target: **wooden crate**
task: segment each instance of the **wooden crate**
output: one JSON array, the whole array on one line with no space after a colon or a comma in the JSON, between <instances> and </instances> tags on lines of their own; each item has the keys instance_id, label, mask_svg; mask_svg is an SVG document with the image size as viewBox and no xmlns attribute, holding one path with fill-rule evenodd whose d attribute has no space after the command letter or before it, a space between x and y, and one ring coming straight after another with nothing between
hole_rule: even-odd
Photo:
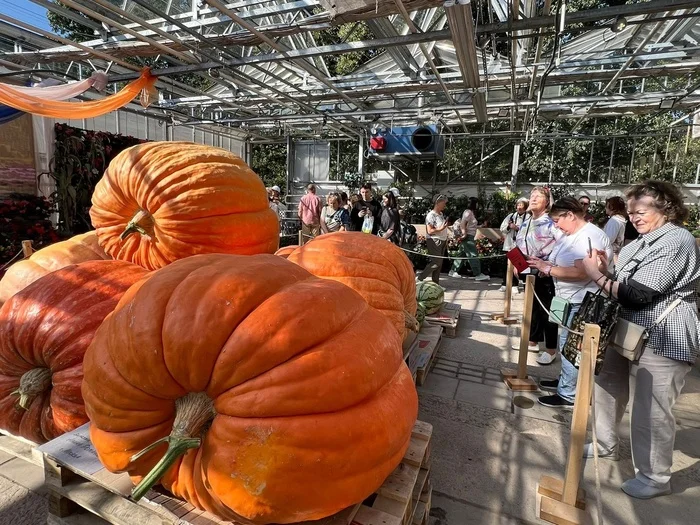
<instances>
[{"instance_id":1,"label":"wooden crate","mask_svg":"<svg viewBox=\"0 0 700 525\"><path fill-rule=\"evenodd\" d=\"M441 343L443 332L443 327L425 324L419 333L410 350L407 362L415 383L420 386L424 384L428 373L432 367L436 358Z\"/></svg>"},{"instance_id":2,"label":"wooden crate","mask_svg":"<svg viewBox=\"0 0 700 525\"><path fill-rule=\"evenodd\" d=\"M4 430L0 429L0 451L7 453L15 457L41 467L43 464L41 453L36 450L37 444L19 436L15 436Z\"/></svg>"},{"instance_id":3,"label":"wooden crate","mask_svg":"<svg viewBox=\"0 0 700 525\"><path fill-rule=\"evenodd\" d=\"M102 467L89 440L87 424L44 445L39 449L43 455L45 482L50 494L49 509L51 516L58 519L73 515L78 508L85 509L114 525L216 525L231 524L168 495L163 490L151 490L137 503L129 498L132 485L127 474L112 474ZM333 516L305 525L411 525L417 517L424 520L426 503L424 494L429 482L430 448L432 425L418 421L414 427L410 444L402 462L375 493L362 503L348 508Z\"/></svg>"},{"instance_id":4,"label":"wooden crate","mask_svg":"<svg viewBox=\"0 0 700 525\"><path fill-rule=\"evenodd\" d=\"M430 325L440 326L443 327L445 337L453 338L456 337L456 332L458 327L461 310L461 305L454 303L445 303L440 311L436 314L426 315L425 322Z\"/></svg>"}]
</instances>

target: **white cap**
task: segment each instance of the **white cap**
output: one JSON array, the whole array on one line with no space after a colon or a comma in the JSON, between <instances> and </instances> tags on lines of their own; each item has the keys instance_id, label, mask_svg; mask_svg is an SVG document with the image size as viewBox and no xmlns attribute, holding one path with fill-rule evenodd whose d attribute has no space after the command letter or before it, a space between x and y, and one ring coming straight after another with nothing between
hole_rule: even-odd
<instances>
[{"instance_id":1,"label":"white cap","mask_svg":"<svg viewBox=\"0 0 700 525\"><path fill-rule=\"evenodd\" d=\"M393 193L397 198L400 197L400 193L399 189L395 188L390 188L389 191Z\"/></svg>"},{"instance_id":2,"label":"white cap","mask_svg":"<svg viewBox=\"0 0 700 525\"><path fill-rule=\"evenodd\" d=\"M272 187L271 190L279 193L281 192L281 190L279 186L276 185Z\"/></svg>"}]
</instances>

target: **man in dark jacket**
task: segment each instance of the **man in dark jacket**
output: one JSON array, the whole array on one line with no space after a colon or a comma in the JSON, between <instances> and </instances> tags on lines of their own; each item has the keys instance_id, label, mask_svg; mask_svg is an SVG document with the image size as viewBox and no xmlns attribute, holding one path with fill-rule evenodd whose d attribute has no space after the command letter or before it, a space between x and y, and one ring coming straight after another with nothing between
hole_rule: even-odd
<instances>
[{"instance_id":1,"label":"man in dark jacket","mask_svg":"<svg viewBox=\"0 0 700 525\"><path fill-rule=\"evenodd\" d=\"M360 192L362 199L357 202L353 207L351 213L351 226L353 231L362 231L362 226L366 216L371 214L374 218L372 234L376 235L380 226L380 221L382 208L380 202L373 197L371 184L366 183L361 186Z\"/></svg>"}]
</instances>

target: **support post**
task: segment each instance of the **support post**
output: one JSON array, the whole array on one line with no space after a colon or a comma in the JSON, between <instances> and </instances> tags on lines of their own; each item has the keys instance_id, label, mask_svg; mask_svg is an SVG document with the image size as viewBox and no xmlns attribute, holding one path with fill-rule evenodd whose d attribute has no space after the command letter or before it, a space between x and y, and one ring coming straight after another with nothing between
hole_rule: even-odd
<instances>
[{"instance_id":1,"label":"support post","mask_svg":"<svg viewBox=\"0 0 700 525\"><path fill-rule=\"evenodd\" d=\"M521 335L519 352L518 367L517 374L510 371L502 371L502 375L505 383L511 390L520 391L533 391L539 389L534 381L527 376L527 368L528 348L530 335L534 295L534 288L535 276L529 274L526 279L525 288L525 296L523 308L523 321L521 329Z\"/></svg>"},{"instance_id":2,"label":"support post","mask_svg":"<svg viewBox=\"0 0 700 525\"><path fill-rule=\"evenodd\" d=\"M22 243L21 244L24 260L30 257L34 251L32 247L32 241L30 240L24 240L20 242Z\"/></svg>"},{"instance_id":3,"label":"support post","mask_svg":"<svg viewBox=\"0 0 700 525\"><path fill-rule=\"evenodd\" d=\"M516 317L511 317L512 289L513 282L514 268L510 260L507 260L506 279L505 304L503 314L495 314L491 316L492 320L497 320L506 325L516 324L518 320Z\"/></svg>"},{"instance_id":4,"label":"support post","mask_svg":"<svg viewBox=\"0 0 700 525\"><path fill-rule=\"evenodd\" d=\"M586 324L584 330L582 350L572 422L565 476L563 480L548 476L542 476L537 488L536 499L536 515L542 520L561 525L580 525L586 522L585 505L585 492L579 488L582 472L584 447L593 383L593 367L595 356L597 356L600 336L600 326L593 324Z\"/></svg>"},{"instance_id":5,"label":"support post","mask_svg":"<svg viewBox=\"0 0 700 525\"><path fill-rule=\"evenodd\" d=\"M305 238L304 240L303 230L299 230L298 235L298 244L299 246L303 246L304 242Z\"/></svg>"}]
</instances>

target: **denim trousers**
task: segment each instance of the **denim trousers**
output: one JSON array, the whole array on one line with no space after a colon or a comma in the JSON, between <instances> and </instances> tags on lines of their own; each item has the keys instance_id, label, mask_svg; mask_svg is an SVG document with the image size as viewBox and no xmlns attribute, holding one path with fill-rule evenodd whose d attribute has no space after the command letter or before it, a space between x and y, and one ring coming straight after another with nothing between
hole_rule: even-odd
<instances>
[{"instance_id":1,"label":"denim trousers","mask_svg":"<svg viewBox=\"0 0 700 525\"><path fill-rule=\"evenodd\" d=\"M568 330L560 329L558 350L561 357L561 372L557 389L557 394L561 397L570 402L574 402L575 398L578 375L578 369L567 359L561 355L561 353L568 337ZM571 303L569 313L566 321L565 326L570 327L572 323L574 315L579 311L582 303Z\"/></svg>"}]
</instances>

